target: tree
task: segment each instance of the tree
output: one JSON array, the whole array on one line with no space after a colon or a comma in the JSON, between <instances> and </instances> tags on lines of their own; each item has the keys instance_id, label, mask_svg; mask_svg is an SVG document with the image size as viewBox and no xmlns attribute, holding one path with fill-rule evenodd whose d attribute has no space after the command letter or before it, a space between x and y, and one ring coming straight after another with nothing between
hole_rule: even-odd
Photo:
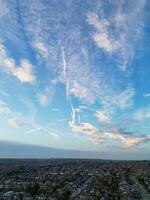
<instances>
[{"instance_id":1,"label":"tree","mask_svg":"<svg viewBox=\"0 0 150 200\"><path fill-rule=\"evenodd\" d=\"M27 190L30 194L32 196L38 195L40 191L40 187L39 183L35 183L31 186L30 184L27 189Z\"/></svg>"},{"instance_id":2,"label":"tree","mask_svg":"<svg viewBox=\"0 0 150 200\"><path fill-rule=\"evenodd\" d=\"M63 196L63 200L69 200L70 198L71 192L69 190L65 190L67 191L64 191Z\"/></svg>"}]
</instances>

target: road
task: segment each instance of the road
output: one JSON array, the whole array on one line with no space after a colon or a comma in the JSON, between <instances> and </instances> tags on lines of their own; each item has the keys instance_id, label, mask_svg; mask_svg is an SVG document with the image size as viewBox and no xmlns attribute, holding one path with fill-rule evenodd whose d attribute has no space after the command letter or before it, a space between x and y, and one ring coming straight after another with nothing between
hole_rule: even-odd
<instances>
[{"instance_id":1,"label":"road","mask_svg":"<svg viewBox=\"0 0 150 200\"><path fill-rule=\"evenodd\" d=\"M71 199L76 199L79 194L80 196L80 194L87 186L91 181L92 178L90 177L89 176L88 180L86 180L84 184L80 187L71 195Z\"/></svg>"}]
</instances>

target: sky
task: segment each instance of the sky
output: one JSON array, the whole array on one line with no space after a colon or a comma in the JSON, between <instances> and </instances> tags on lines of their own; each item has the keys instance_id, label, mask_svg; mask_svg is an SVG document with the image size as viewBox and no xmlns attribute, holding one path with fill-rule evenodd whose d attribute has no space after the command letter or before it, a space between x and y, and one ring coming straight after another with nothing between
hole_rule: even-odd
<instances>
[{"instance_id":1,"label":"sky","mask_svg":"<svg viewBox=\"0 0 150 200\"><path fill-rule=\"evenodd\" d=\"M60 149L98 152L105 157L108 153L113 160L117 152L117 158L121 158L125 154L127 159L131 153L135 158L138 154L140 159L145 159L150 152L150 38L150 2L147 0L74 0L0 0L0 141L12 142L20 144L35 145Z\"/></svg>"}]
</instances>

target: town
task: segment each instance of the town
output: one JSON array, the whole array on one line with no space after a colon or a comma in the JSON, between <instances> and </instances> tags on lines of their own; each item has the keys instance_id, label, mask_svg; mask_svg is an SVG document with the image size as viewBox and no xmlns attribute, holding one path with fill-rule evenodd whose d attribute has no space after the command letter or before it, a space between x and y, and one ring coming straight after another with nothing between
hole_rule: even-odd
<instances>
[{"instance_id":1,"label":"town","mask_svg":"<svg viewBox=\"0 0 150 200\"><path fill-rule=\"evenodd\" d=\"M0 159L0 200L58 200L65 200L69 199L74 200L142 200L142 199L146 200L150 199L150 161L120 161L98 160L54 159L9 159Z\"/></svg>"}]
</instances>

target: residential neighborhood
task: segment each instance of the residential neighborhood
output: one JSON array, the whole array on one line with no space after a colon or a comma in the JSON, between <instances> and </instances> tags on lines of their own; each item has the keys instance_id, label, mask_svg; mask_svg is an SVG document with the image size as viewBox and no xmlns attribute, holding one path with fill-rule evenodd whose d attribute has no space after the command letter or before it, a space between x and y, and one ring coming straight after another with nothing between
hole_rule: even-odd
<instances>
[{"instance_id":1,"label":"residential neighborhood","mask_svg":"<svg viewBox=\"0 0 150 200\"><path fill-rule=\"evenodd\" d=\"M0 159L0 200L58 200L65 200L69 199L74 200L143 200L150 200L150 161L114 161L92 160L61 159L33 160L14 160Z\"/></svg>"}]
</instances>

